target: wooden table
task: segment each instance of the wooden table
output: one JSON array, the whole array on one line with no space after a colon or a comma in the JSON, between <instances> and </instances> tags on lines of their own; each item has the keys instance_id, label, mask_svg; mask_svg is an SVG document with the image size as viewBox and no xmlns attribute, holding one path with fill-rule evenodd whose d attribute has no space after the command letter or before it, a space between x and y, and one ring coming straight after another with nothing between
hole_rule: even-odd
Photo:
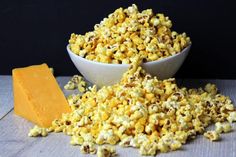
<instances>
[{"instance_id":1,"label":"wooden table","mask_svg":"<svg viewBox=\"0 0 236 157\"><path fill-rule=\"evenodd\" d=\"M15 115L13 110L13 106L12 83L11 76L0 76L0 157L30 157L34 156L43 157L66 157L83 156L80 151L78 146L71 146L69 143L70 137L65 135L61 133L53 133L46 137L31 138L27 136L29 129L33 127L33 124L24 119L20 117ZM234 123L233 127L234 131L226 134L222 134L222 140L219 142L211 142L207 140L202 136L198 136L195 140L190 142L183 146L183 149L173 152L158 154L156 156L165 157L236 157L236 126ZM208 82L215 83L223 94L230 96L232 100L236 103L236 80L198 80L185 79L177 81L179 86L194 87L198 87L202 86ZM120 148L118 145L116 149L120 157L125 157L140 156L137 149L129 148ZM71 78L69 77L56 77L61 87ZM71 94L67 92L69 91L64 91L65 95ZM93 156L91 155L84 155L87 156Z\"/></svg>"}]
</instances>

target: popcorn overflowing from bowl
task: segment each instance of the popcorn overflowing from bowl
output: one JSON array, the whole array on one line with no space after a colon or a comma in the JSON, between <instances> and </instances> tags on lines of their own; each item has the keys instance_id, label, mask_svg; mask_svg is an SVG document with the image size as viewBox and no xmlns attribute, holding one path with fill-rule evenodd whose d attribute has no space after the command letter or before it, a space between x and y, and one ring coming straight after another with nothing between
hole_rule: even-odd
<instances>
[{"instance_id":1,"label":"popcorn overflowing from bowl","mask_svg":"<svg viewBox=\"0 0 236 157\"><path fill-rule=\"evenodd\" d=\"M78 55L81 62L81 57L88 62L96 65L108 66L102 64L106 63L112 66L126 65L129 70L123 69L121 78L116 77L116 82L111 82L105 85L95 82L102 88L98 89L96 85L90 87L85 91L83 79L77 76L76 86L72 80L64 87L71 89L82 86L84 95L75 94L68 97L67 100L73 112L64 114L61 118L53 120L51 127L46 129L35 127L31 130L29 136L46 136L50 132L62 132L71 137L71 145L81 145L81 152L94 154L97 152L97 156L113 156L117 154L112 146L101 146L97 149L95 144L100 145L108 144L113 145L118 144L123 147L131 147L138 148L141 155L155 155L161 152L167 152L180 149L187 141L194 138L199 134L204 134L204 136L212 141L220 140L220 133L231 131L231 123L236 121L236 110L229 97L219 94L214 84L207 84L204 89L200 88L196 89L188 89L184 87L178 87L174 78L160 80L159 75L155 76L150 75L148 69L145 68L145 64L163 60L180 55L185 49L189 49L191 43L190 39L185 33L179 34L170 30L172 24L170 20L162 14L155 15L150 8L139 13L136 4L124 9L120 8L106 18L99 24L95 25L94 31L81 35L72 34L69 42L68 51L74 63L76 62L73 58ZM212 123L216 123L216 130L206 132L206 128ZM85 78L90 81L92 75ZM82 75L88 72L81 70ZM178 65L182 65L183 59Z\"/></svg>"}]
</instances>

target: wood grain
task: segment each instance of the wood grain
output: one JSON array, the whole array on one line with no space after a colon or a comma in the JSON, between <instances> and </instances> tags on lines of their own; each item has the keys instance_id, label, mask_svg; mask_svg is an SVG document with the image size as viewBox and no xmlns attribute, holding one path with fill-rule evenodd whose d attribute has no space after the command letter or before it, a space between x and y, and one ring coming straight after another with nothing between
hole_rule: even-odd
<instances>
[{"instance_id":1,"label":"wood grain","mask_svg":"<svg viewBox=\"0 0 236 157\"><path fill-rule=\"evenodd\" d=\"M0 76L0 119L2 119L8 112L12 110L13 106L13 102L12 85L12 81L11 76Z\"/></svg>"},{"instance_id":2,"label":"wood grain","mask_svg":"<svg viewBox=\"0 0 236 157\"><path fill-rule=\"evenodd\" d=\"M0 120L0 157L29 157L33 156L42 157L54 156L58 157L87 156L92 156L90 155L82 155L79 150L79 146L71 146L69 143L70 137L65 135L61 133L52 133L47 137L31 138L27 136L29 129L34 125L23 118L17 116L11 111L7 116ZM195 140L190 142L183 146L183 149L178 151L168 153L158 154L156 156L165 157L230 157L236 157L236 126L234 123L233 127L235 131L222 135L222 140L219 142L211 142L207 140L202 136L198 136ZM209 81L213 83L216 83L222 93L230 96L235 103L236 84L236 80L185 80L179 83L189 87L198 87L204 84ZM137 149L129 148L121 148L117 146L117 151L119 155L123 157L140 156ZM59 84L64 85L69 78L58 78ZM67 94L69 94L68 91L63 90Z\"/></svg>"}]
</instances>

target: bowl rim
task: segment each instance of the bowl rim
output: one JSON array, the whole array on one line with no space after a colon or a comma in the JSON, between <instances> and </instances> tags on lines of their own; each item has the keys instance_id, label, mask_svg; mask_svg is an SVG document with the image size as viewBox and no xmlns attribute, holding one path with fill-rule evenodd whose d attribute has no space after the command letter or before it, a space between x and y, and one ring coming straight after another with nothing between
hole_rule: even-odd
<instances>
[{"instance_id":1,"label":"bowl rim","mask_svg":"<svg viewBox=\"0 0 236 157\"><path fill-rule=\"evenodd\" d=\"M105 63L89 60L78 55L71 51L69 46L71 45L69 43L66 47L67 50L69 54L73 55L73 56L78 58L87 62L89 62L93 64L99 64L97 65L107 66L122 67L127 67L131 65L129 64L119 64ZM178 56L184 54L182 53L190 52L188 51L191 47L192 43L191 43L186 47L182 50L182 51L178 53L167 57L159 60L151 61L143 63L141 64L144 65L149 65L157 63L159 63L163 62L172 58L174 58Z\"/></svg>"}]
</instances>

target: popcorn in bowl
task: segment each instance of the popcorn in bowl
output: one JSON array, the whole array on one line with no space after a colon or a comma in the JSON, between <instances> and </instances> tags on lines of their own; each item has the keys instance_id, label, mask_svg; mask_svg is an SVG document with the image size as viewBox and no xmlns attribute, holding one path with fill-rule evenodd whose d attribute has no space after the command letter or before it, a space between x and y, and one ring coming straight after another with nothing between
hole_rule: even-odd
<instances>
[{"instance_id":1,"label":"popcorn in bowl","mask_svg":"<svg viewBox=\"0 0 236 157\"><path fill-rule=\"evenodd\" d=\"M93 61L105 63L120 64L130 64L134 58L138 54L143 60L143 62L146 62L158 60L174 55L181 52L185 48L191 44L190 38L185 33L179 34L176 32L171 30L172 24L171 20L163 14L154 14L152 9L147 9L140 12L135 4L125 9L121 8L117 9L114 13L111 13L108 17L103 19L100 23L95 25L93 31L88 32L84 35L75 34L71 34L71 37L69 41L70 48L72 52L82 57Z\"/></svg>"}]
</instances>

